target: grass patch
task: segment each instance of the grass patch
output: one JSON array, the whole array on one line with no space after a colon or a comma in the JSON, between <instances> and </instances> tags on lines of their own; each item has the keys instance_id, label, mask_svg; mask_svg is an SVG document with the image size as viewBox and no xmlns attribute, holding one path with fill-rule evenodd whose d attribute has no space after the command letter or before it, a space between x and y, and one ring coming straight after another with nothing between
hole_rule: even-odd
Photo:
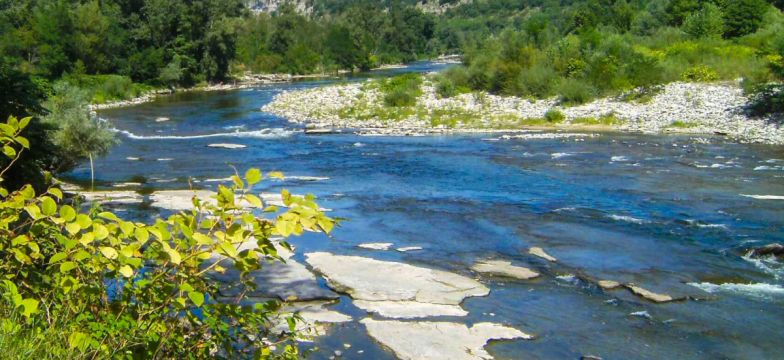
<instances>
[{"instance_id":1,"label":"grass patch","mask_svg":"<svg viewBox=\"0 0 784 360\"><path fill-rule=\"evenodd\" d=\"M686 129L694 128L699 126L700 125L694 122L690 122L678 120L677 120L673 122L668 126L669 128Z\"/></svg>"},{"instance_id":2,"label":"grass patch","mask_svg":"<svg viewBox=\"0 0 784 360\"><path fill-rule=\"evenodd\" d=\"M399 107L414 106L418 97L422 94L421 86L423 81L421 75L412 73L394 77L384 80L380 83L379 90L382 91L384 104L389 107Z\"/></svg>"},{"instance_id":3,"label":"grass patch","mask_svg":"<svg viewBox=\"0 0 784 360\"><path fill-rule=\"evenodd\" d=\"M625 121L619 118L613 114L606 114L598 118L594 117L585 117L577 118L571 121L571 124L576 125L599 126L615 126L623 124Z\"/></svg>"}]
</instances>

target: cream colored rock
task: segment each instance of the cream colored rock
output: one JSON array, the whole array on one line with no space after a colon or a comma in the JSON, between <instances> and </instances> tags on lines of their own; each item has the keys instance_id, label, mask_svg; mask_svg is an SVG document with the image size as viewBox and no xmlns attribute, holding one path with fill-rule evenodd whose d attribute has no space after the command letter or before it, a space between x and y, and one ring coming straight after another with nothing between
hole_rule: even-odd
<instances>
[{"instance_id":1,"label":"cream colored rock","mask_svg":"<svg viewBox=\"0 0 784 360\"><path fill-rule=\"evenodd\" d=\"M305 254L307 261L315 271L323 275L331 288L350 295L353 299L372 301L412 301L435 304L458 305L467 297L489 295L489 289L477 281L464 276L444 271L415 266L397 262L382 261L364 257L336 255L324 252Z\"/></svg>"},{"instance_id":2,"label":"cream colored rock","mask_svg":"<svg viewBox=\"0 0 784 360\"><path fill-rule=\"evenodd\" d=\"M620 287L623 285L622 284L616 281L608 280L601 280L597 283L600 288L607 290L615 289Z\"/></svg>"},{"instance_id":3,"label":"cream colored rock","mask_svg":"<svg viewBox=\"0 0 784 360\"><path fill-rule=\"evenodd\" d=\"M422 250L423 248L419 246L411 246L407 247L402 247L395 249L399 252L405 252Z\"/></svg>"},{"instance_id":4,"label":"cream colored rock","mask_svg":"<svg viewBox=\"0 0 784 360\"><path fill-rule=\"evenodd\" d=\"M376 250L389 250L389 248L394 244L392 243L365 243L357 245L357 247L365 249Z\"/></svg>"},{"instance_id":5,"label":"cream colored rock","mask_svg":"<svg viewBox=\"0 0 784 360\"><path fill-rule=\"evenodd\" d=\"M133 191L77 191L77 194L81 196L86 202L96 202L102 205L135 204L139 204L143 202L144 198L143 196Z\"/></svg>"},{"instance_id":6,"label":"cream colored rock","mask_svg":"<svg viewBox=\"0 0 784 360\"><path fill-rule=\"evenodd\" d=\"M676 300L668 295L655 293L646 289L637 286L633 284L628 284L624 286L626 286L630 291L636 295L657 303L663 303L668 302Z\"/></svg>"},{"instance_id":7,"label":"cream colored rock","mask_svg":"<svg viewBox=\"0 0 784 360\"><path fill-rule=\"evenodd\" d=\"M398 358L404 360L472 360L493 359L483 348L491 340L514 339L533 339L533 336L513 328L493 323L478 323L469 328L465 324L446 322L422 322L380 321L367 318L361 321L366 327L370 336L393 351Z\"/></svg>"},{"instance_id":8,"label":"cream colored rock","mask_svg":"<svg viewBox=\"0 0 784 360\"><path fill-rule=\"evenodd\" d=\"M354 300L352 304L368 312L375 313L386 318L405 319L419 318L435 316L465 316L469 313L457 305L449 305L424 303L413 301L376 301Z\"/></svg>"},{"instance_id":9,"label":"cream colored rock","mask_svg":"<svg viewBox=\"0 0 784 360\"><path fill-rule=\"evenodd\" d=\"M471 267L471 269L477 272L489 275L510 277L512 278L524 280L531 279L539 276L539 273L524 267L512 265L510 261L496 260L484 260L478 262Z\"/></svg>"},{"instance_id":10,"label":"cream colored rock","mask_svg":"<svg viewBox=\"0 0 784 360\"><path fill-rule=\"evenodd\" d=\"M245 148L248 146L240 144L224 143L215 143L213 144L209 144L206 146L213 148L235 149L240 149Z\"/></svg>"},{"instance_id":11,"label":"cream colored rock","mask_svg":"<svg viewBox=\"0 0 784 360\"><path fill-rule=\"evenodd\" d=\"M537 247L531 247L528 252L532 255L542 258L551 262L556 262L557 260L556 258L552 256L545 252L543 248Z\"/></svg>"},{"instance_id":12,"label":"cream colored rock","mask_svg":"<svg viewBox=\"0 0 784 360\"><path fill-rule=\"evenodd\" d=\"M327 309L325 306L329 304L328 302L307 302L305 303L295 303L287 305L283 310L280 317L276 321L272 331L277 333L290 331L286 318L294 313L298 313L304 321L298 322L295 329L299 334L298 341L303 342L309 342L313 341L315 337L326 335L333 324L349 322L353 319L349 316L333 310Z\"/></svg>"}]
</instances>

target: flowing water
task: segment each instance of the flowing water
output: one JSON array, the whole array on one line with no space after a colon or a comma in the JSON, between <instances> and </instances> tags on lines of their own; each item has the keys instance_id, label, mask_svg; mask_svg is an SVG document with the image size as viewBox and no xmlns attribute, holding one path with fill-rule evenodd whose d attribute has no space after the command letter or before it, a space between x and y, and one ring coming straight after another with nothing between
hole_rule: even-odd
<instances>
[{"instance_id":1,"label":"flowing water","mask_svg":"<svg viewBox=\"0 0 784 360\"><path fill-rule=\"evenodd\" d=\"M348 218L331 239L311 233L293 240L301 262L303 253L319 250L399 261L475 276L468 269L477 259L500 258L535 269L544 275L532 281L483 280L491 290L489 297L469 298L462 305L471 315L447 320L470 322L488 321L506 324L536 335L536 340L495 342L487 348L498 359L575 358L589 353L608 359L648 358L714 359L719 358L755 359L780 358L784 331L784 273L775 261L745 259L744 248L784 241L784 200L754 198L742 195L784 195L784 147L736 144L717 138L606 133L586 139L487 140L490 134L416 137L364 137L348 134L309 136L284 119L259 111L277 92L323 85L331 81L312 81L225 92L184 93L133 107L103 111L99 114L119 130L121 143L96 163L97 182L107 188L114 183L144 181L147 188L164 189L195 187L212 188L232 173L231 165L284 171L291 179L266 185L265 192L286 188L295 193L314 193L333 216ZM336 348L343 351L343 358L395 358L371 340L358 322L336 325L330 335L317 339L311 358L328 358ZM654 291L693 299L665 304L652 304L623 290L603 291L584 279L606 279L634 283ZM422 246L421 252L371 251L355 248L363 242L391 242L398 246ZM549 264L526 254L530 246L540 246L560 260ZM366 316L345 297L334 308L360 319ZM70 173L71 180L89 180L89 167L83 166ZM219 142L248 145L242 149L211 148L206 145ZM430 71L439 67L420 63L406 71ZM169 122L155 122L156 117L169 117ZM144 210L136 210L131 216L145 216Z\"/></svg>"}]
</instances>

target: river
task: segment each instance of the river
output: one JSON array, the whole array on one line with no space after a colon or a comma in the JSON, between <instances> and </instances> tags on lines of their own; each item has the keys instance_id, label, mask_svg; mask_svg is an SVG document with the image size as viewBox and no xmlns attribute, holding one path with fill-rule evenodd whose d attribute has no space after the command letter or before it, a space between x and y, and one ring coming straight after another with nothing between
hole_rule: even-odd
<instances>
[{"instance_id":1,"label":"river","mask_svg":"<svg viewBox=\"0 0 784 360\"><path fill-rule=\"evenodd\" d=\"M784 241L784 200L750 198L742 195L784 195L784 146L736 144L714 137L604 133L594 137L487 141L488 134L416 137L364 137L351 134L305 135L299 127L258 110L280 91L321 86L335 79L260 86L236 91L177 94L132 107L100 111L99 115L120 131L118 145L95 163L97 184L104 189L121 182L143 182L146 189L181 189L190 186L213 188L233 171L230 166L282 171L293 179L269 184L262 190L317 194L321 206L334 210L329 214L349 219L329 238L311 233L293 240L300 260L305 252L322 251L398 261L474 276L468 269L477 259L504 258L544 274L531 282L481 278L491 290L490 296L465 299L463 306L470 315L452 320L471 323L485 321L502 323L536 335L535 340L493 342L486 349L498 359L573 359L590 353L608 359L706 359L727 358L760 359L780 357L784 331L784 272L778 263L743 258L745 248ZM372 341L358 321L334 326L329 334L304 347L315 348L309 358L324 359L340 348L344 358L392 359L392 353ZM582 278L607 279L634 283L659 292L693 299L657 305L622 290L604 291ZM355 246L367 242L391 242L398 246L422 246L420 252L370 251ZM366 316L345 295L334 308L359 320ZM541 247L559 260L556 264L540 261L526 253L531 246ZM71 180L90 181L86 163L67 175ZM401 71L432 71L443 66L422 62ZM209 143L234 143L248 146L241 149L209 148ZM128 208L128 216L149 217L145 210Z\"/></svg>"}]
</instances>

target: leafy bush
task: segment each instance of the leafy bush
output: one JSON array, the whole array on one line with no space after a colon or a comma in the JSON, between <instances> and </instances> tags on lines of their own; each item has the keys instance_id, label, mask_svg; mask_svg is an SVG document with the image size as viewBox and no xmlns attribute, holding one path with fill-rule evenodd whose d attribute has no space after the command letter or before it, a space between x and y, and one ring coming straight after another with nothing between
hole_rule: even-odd
<instances>
[{"instance_id":1,"label":"leafy bush","mask_svg":"<svg viewBox=\"0 0 784 360\"><path fill-rule=\"evenodd\" d=\"M544 117L548 122L552 123L556 123L561 122L565 120L565 116L563 113L556 109L550 109L545 113Z\"/></svg>"},{"instance_id":2,"label":"leafy bush","mask_svg":"<svg viewBox=\"0 0 784 360\"><path fill-rule=\"evenodd\" d=\"M694 39L706 38L720 38L724 32L725 26L722 11L718 6L710 2L706 2L699 11L692 13L685 18L682 28L684 32Z\"/></svg>"},{"instance_id":3,"label":"leafy bush","mask_svg":"<svg viewBox=\"0 0 784 360\"><path fill-rule=\"evenodd\" d=\"M380 90L384 95L384 104L391 107L397 107L412 106L416 104L416 99L420 96L422 92L421 88L422 80L421 76L417 74L405 74L388 79L382 82L380 86Z\"/></svg>"},{"instance_id":4,"label":"leafy bush","mask_svg":"<svg viewBox=\"0 0 784 360\"><path fill-rule=\"evenodd\" d=\"M681 79L685 81L708 82L717 80L719 77L716 71L707 66L703 65L699 65L688 69L681 75Z\"/></svg>"},{"instance_id":5,"label":"leafy bush","mask_svg":"<svg viewBox=\"0 0 784 360\"><path fill-rule=\"evenodd\" d=\"M232 176L233 186L219 186L214 204L193 198L193 211L178 213L149 225L122 220L112 213L94 209L85 213L68 204L60 189L54 185L38 195L30 185L12 193L0 187L0 292L0 313L5 317L0 322L0 346L18 346L8 340L8 334L31 341L21 349L35 353L43 351L33 344L45 344L44 353L63 358L176 358L297 357L297 348L293 336L271 331L279 320L280 305L274 301L241 306L245 291L228 301L219 299L217 286L207 278L208 272L225 272L224 266L233 266L239 273L237 281L247 291L255 286L248 273L261 268L264 260L280 260L276 247L290 248L284 239L273 243L273 237L285 238L308 230L330 232L336 222L320 212L312 196L298 197L282 191L286 211L281 212L275 207L267 207L251 190L263 177L258 169L249 169L243 178ZM0 127L0 138L5 156L14 158L31 147L21 134L31 118L11 119ZM263 210L269 217L257 217L247 207ZM288 323L293 332L296 319L292 317ZM270 172L269 177L281 177Z\"/></svg>"},{"instance_id":6,"label":"leafy bush","mask_svg":"<svg viewBox=\"0 0 784 360\"><path fill-rule=\"evenodd\" d=\"M596 96L596 89L586 82L567 78L560 81L557 88L557 91L560 95L560 100L562 104L571 105L582 104L592 99Z\"/></svg>"},{"instance_id":7,"label":"leafy bush","mask_svg":"<svg viewBox=\"0 0 784 360\"><path fill-rule=\"evenodd\" d=\"M528 96L538 98L546 98L553 95L555 86L558 80L558 74L550 67L540 65L521 71L517 78L515 93L521 96Z\"/></svg>"},{"instance_id":8,"label":"leafy bush","mask_svg":"<svg viewBox=\"0 0 784 360\"><path fill-rule=\"evenodd\" d=\"M773 85L761 86L758 90L752 97L749 103L748 110L751 116L762 116L770 114L784 114L784 85L780 84L771 84Z\"/></svg>"}]
</instances>

